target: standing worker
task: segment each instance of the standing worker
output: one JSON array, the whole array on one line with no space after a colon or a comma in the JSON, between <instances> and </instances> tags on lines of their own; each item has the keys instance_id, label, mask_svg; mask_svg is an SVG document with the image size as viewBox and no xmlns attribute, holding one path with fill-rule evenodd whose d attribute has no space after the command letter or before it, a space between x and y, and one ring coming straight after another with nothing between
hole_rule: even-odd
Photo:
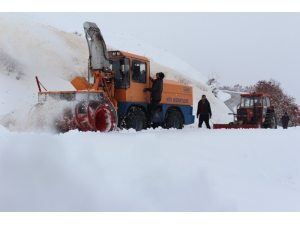
<instances>
[{"instance_id":1,"label":"standing worker","mask_svg":"<svg viewBox=\"0 0 300 225\"><path fill-rule=\"evenodd\" d=\"M281 117L281 121L282 123L283 129L287 129L289 120L289 117L286 111L285 114Z\"/></svg>"},{"instance_id":2,"label":"standing worker","mask_svg":"<svg viewBox=\"0 0 300 225\"><path fill-rule=\"evenodd\" d=\"M197 119L200 114L198 128L201 128L202 126L203 120L205 123L207 128L210 129L211 129L209 123L209 119L211 118L212 114L210 104L208 100L207 100L205 95L202 95L202 99L198 102L197 115Z\"/></svg>"},{"instance_id":3,"label":"standing worker","mask_svg":"<svg viewBox=\"0 0 300 225\"><path fill-rule=\"evenodd\" d=\"M156 74L156 79L154 79L150 77L152 83L152 88L146 88L145 87L144 92L148 91L151 92L151 101L148 107L147 112L147 120L148 124L151 124L152 122L152 115L153 111L158 104L161 100L162 95L163 85L164 73L160 72Z\"/></svg>"}]
</instances>

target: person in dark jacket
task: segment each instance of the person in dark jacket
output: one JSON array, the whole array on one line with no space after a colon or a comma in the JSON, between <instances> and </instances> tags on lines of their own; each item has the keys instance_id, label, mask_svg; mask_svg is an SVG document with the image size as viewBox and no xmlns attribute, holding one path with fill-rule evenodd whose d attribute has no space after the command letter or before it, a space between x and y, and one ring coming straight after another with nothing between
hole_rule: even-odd
<instances>
[{"instance_id":1,"label":"person in dark jacket","mask_svg":"<svg viewBox=\"0 0 300 225\"><path fill-rule=\"evenodd\" d=\"M150 77L152 83L153 83L151 88L146 88L145 87L144 92L148 91L151 92L151 101L148 107L147 112L147 118L148 124L151 123L152 119L152 115L153 111L157 105L158 105L161 100L162 95L163 85L164 73L160 72L156 74L156 79L154 79Z\"/></svg>"},{"instance_id":2,"label":"person in dark jacket","mask_svg":"<svg viewBox=\"0 0 300 225\"><path fill-rule=\"evenodd\" d=\"M287 129L289 120L289 117L286 111L285 114L281 117L281 121L282 123L283 129Z\"/></svg>"},{"instance_id":3,"label":"person in dark jacket","mask_svg":"<svg viewBox=\"0 0 300 225\"><path fill-rule=\"evenodd\" d=\"M199 121L198 128L201 128L202 126L203 120L205 123L207 128L210 129L211 129L210 125L209 124L209 119L211 118L212 114L210 104L208 100L207 100L205 95L202 95L202 99L198 102L197 114L197 118L199 117ZM198 116L200 115L200 117Z\"/></svg>"}]
</instances>

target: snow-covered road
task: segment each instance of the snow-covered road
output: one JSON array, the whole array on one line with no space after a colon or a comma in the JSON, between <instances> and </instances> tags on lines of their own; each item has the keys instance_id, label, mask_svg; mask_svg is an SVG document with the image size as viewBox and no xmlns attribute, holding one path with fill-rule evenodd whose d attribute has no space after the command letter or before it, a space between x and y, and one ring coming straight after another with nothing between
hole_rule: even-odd
<instances>
[{"instance_id":1,"label":"snow-covered road","mask_svg":"<svg viewBox=\"0 0 300 225\"><path fill-rule=\"evenodd\" d=\"M181 130L171 130L151 129L137 132L133 130L107 133L72 131L61 135L11 132L0 126L0 211L260 211L300 211L300 175L299 128L270 130L261 129L241 130L215 130L188 128Z\"/></svg>"}]
</instances>

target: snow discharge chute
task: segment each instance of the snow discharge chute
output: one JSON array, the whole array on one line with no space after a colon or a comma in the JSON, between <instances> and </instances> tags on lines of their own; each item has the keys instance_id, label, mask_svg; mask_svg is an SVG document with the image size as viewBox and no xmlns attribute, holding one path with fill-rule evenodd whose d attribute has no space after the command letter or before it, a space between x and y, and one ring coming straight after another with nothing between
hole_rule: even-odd
<instances>
[{"instance_id":1,"label":"snow discharge chute","mask_svg":"<svg viewBox=\"0 0 300 225\"><path fill-rule=\"evenodd\" d=\"M110 66L105 42L100 30L95 23L85 22L83 26L89 50L88 80L84 77L76 77L71 82L77 91L67 91L51 92L46 90L41 84L37 77L36 78L39 90L39 103L33 107L29 116L33 126L44 129L50 126L54 127L58 132L66 132L70 130L77 129L84 131L93 131L108 132L117 129L118 119L116 108L118 103L114 98L114 72L109 69ZM41 91L41 85L46 91Z\"/></svg>"},{"instance_id":2,"label":"snow discharge chute","mask_svg":"<svg viewBox=\"0 0 300 225\"><path fill-rule=\"evenodd\" d=\"M83 26L84 26L85 36L86 37L89 50L89 63L90 69L95 70L109 69L109 64L108 53L107 51L105 42L100 30L96 24L91 22L85 22Z\"/></svg>"}]
</instances>

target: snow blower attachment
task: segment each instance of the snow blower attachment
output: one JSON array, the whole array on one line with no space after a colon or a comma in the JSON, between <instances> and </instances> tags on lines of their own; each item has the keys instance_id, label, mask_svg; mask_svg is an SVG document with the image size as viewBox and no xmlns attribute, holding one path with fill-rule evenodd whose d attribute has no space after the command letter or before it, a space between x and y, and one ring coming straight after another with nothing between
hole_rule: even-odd
<instances>
[{"instance_id":1,"label":"snow blower attachment","mask_svg":"<svg viewBox=\"0 0 300 225\"><path fill-rule=\"evenodd\" d=\"M253 93L245 94L241 94L241 100L236 114L230 112L229 114L234 116L234 121L227 124L214 124L212 129L251 129L264 128L277 129L277 125L276 116L274 108L270 103L271 96L267 94L263 93L257 93Z\"/></svg>"},{"instance_id":2,"label":"snow blower attachment","mask_svg":"<svg viewBox=\"0 0 300 225\"><path fill-rule=\"evenodd\" d=\"M36 76L39 91L38 96L39 103L34 106L30 113L37 118L34 124L43 128L54 125L59 132L66 132L70 130L77 129L84 131L93 131L108 132L116 129L118 123L117 110L116 112L117 103L114 98L114 72L109 69L109 63L108 54L105 43L100 30L95 23L85 22L84 29L89 49L89 60L88 81L83 77L77 77L71 81L72 85L76 88L77 91L49 92L42 86L47 91L41 92L41 84Z\"/></svg>"}]
</instances>

